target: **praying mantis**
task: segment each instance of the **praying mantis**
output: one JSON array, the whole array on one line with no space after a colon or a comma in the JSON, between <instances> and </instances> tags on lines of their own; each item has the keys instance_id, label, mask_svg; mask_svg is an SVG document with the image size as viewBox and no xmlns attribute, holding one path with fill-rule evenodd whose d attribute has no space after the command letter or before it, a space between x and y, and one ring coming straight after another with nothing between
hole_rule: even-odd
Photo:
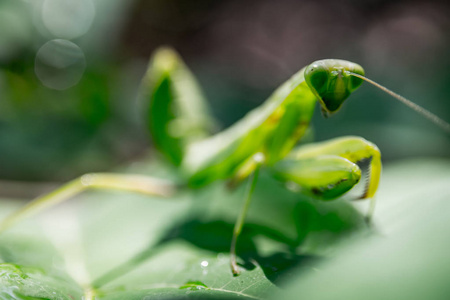
<instances>
[{"instance_id":1,"label":"praying mantis","mask_svg":"<svg viewBox=\"0 0 450 300\"><path fill-rule=\"evenodd\" d=\"M265 168L277 179L295 186L302 193L323 201L333 200L347 193L360 181L362 172L358 164L365 160L369 161L368 179L363 193L358 199L371 199L369 218L373 212L376 192L379 184L382 168L380 151L376 145L360 137L350 136L337 138L324 142L295 146L307 132L317 101L324 116L328 117L339 111L343 103L365 80L380 88L420 113L450 133L450 125L433 114L365 77L363 68L358 64L343 60L327 59L314 62L299 71L283 84L260 106L253 110L232 126L216 134L212 134L215 126L196 80L177 54L171 48L161 48L155 52L142 83L141 95L147 107L147 124L155 146L183 174L184 182L171 182L143 175L99 173L86 174L66 184L49 194L38 197L8 217L0 223L0 233L24 218L36 214L44 209L66 200L87 189L113 189L163 197L169 197L185 188L200 188L218 180L228 180L230 188L248 180L248 185L243 206L234 227L230 250L231 258L230 264L232 273L237 276L241 271L236 261L236 245L244 224L260 169Z\"/></svg>"}]
</instances>

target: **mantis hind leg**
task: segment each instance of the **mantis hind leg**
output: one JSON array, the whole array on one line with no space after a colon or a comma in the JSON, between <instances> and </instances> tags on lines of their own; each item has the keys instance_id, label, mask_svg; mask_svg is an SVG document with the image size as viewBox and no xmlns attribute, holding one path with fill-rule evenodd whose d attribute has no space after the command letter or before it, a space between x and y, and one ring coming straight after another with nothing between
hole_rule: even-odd
<instances>
[{"instance_id":1,"label":"mantis hind leg","mask_svg":"<svg viewBox=\"0 0 450 300\"><path fill-rule=\"evenodd\" d=\"M328 141L306 145L293 150L287 158L274 166L275 174L279 178L297 183L303 191L317 198L325 200L332 200L342 195L352 188L360 180L361 172L357 164L362 161L369 160L369 170L364 192L358 199L362 199L371 198L371 203L367 218L370 219L374 209L375 202L374 197L378 187L381 173L381 157L380 152L376 145L360 137L349 136L333 139Z\"/></svg>"},{"instance_id":2,"label":"mantis hind leg","mask_svg":"<svg viewBox=\"0 0 450 300\"><path fill-rule=\"evenodd\" d=\"M0 233L11 226L25 218L36 214L46 209L64 201L88 189L111 189L139 193L154 196L167 197L173 194L176 188L174 184L147 176L143 175L113 174L107 173L93 173L87 174L67 183L61 187L48 194L39 197L33 200L23 207L0 222Z\"/></svg>"}]
</instances>

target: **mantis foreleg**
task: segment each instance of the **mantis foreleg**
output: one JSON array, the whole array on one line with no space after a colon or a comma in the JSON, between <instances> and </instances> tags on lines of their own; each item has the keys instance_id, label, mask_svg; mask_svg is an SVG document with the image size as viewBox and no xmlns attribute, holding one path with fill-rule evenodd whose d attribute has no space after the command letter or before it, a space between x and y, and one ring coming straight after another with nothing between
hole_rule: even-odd
<instances>
[{"instance_id":1,"label":"mantis foreleg","mask_svg":"<svg viewBox=\"0 0 450 300\"><path fill-rule=\"evenodd\" d=\"M359 199L371 198L374 196L378 186L382 168L381 163L381 155L378 147L374 144L360 137L349 136L347 137L342 137L319 143L310 144L300 147L293 151L290 157L297 159L316 157L320 155L335 155L346 159L353 163L357 163L364 160L370 160L369 171L369 178L368 178L364 194Z\"/></svg>"},{"instance_id":2,"label":"mantis foreleg","mask_svg":"<svg viewBox=\"0 0 450 300\"><path fill-rule=\"evenodd\" d=\"M300 186L302 191L314 197L325 200L332 200L342 195L358 183L360 176L360 168L355 164L365 160L370 160L369 169L369 175L366 182L364 193L358 199L370 198L371 202L367 218L369 221L374 210L375 200L374 196L378 186L381 173L381 155L376 145L362 138L350 136L338 138L323 142L305 145L294 150L286 159L281 161L274 166L275 175L283 180L292 181Z\"/></svg>"}]
</instances>

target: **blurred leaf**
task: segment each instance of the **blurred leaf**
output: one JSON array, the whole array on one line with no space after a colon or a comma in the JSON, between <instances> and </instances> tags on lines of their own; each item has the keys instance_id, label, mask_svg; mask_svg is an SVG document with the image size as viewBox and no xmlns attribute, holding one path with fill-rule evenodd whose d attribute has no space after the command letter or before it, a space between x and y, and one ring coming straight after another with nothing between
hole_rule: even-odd
<instances>
[{"instance_id":1,"label":"blurred leaf","mask_svg":"<svg viewBox=\"0 0 450 300\"><path fill-rule=\"evenodd\" d=\"M447 234L448 220L446 212L448 206L450 170L448 161L416 161L386 167L379 195L380 203L375 215L378 235L367 236L362 215L347 201L320 202L291 192L263 173L241 238L238 251L243 270L241 276L233 277L230 271L228 253L233 225L242 199L243 187L231 193L219 182L203 190L184 193L168 201L123 193L103 192L88 193L48 212L40 218L23 222L0 236L0 254L7 282L0 291L8 294L11 286L17 286L11 299L27 299L23 295L39 296L29 293L29 285L41 286L46 289L45 299L60 299L69 295L87 294L90 287L94 288L96 299L238 299L266 299L272 294L281 299L298 299L300 294L310 299L386 299L423 299L427 294L439 300L440 295L448 291L446 279L450 272L446 257L450 241ZM134 165L129 171L168 178L175 176L166 166L154 163ZM10 202L2 200L2 215L13 209ZM288 287L285 291L277 289L273 283Z\"/></svg>"},{"instance_id":2,"label":"blurred leaf","mask_svg":"<svg viewBox=\"0 0 450 300\"><path fill-rule=\"evenodd\" d=\"M274 295L273 299L298 299L300 294L309 299L447 299L450 292L448 281L450 274L450 263L448 251L450 243L448 210L450 210L450 161L419 161L415 160L386 167L382 185L378 197L380 203L375 213L375 222L378 234L369 238L357 239L341 248L334 257L299 271L286 286L287 290L280 294Z\"/></svg>"},{"instance_id":3,"label":"blurred leaf","mask_svg":"<svg viewBox=\"0 0 450 300\"><path fill-rule=\"evenodd\" d=\"M18 265L23 269L42 268L42 276L64 284L74 290L86 290L90 286L94 287L98 299L141 299L147 295L151 299L247 299L263 299L278 289L273 285L290 276L295 266L301 266L331 252L336 243L364 226L361 215L346 202L322 203L292 193L263 173L248 220L238 244L238 252L243 268L242 275L233 278L230 270L228 254L234 222L242 200L243 187L234 192L228 191L221 182L199 191L184 193L169 201L124 193L102 192L87 193L51 210L36 220L29 220L0 235L0 252L3 262ZM127 170L135 173L145 173L166 178L173 178L174 174L163 165L154 163L137 165ZM12 210L8 202L2 201L2 215ZM59 291L57 284L49 289Z\"/></svg>"},{"instance_id":4,"label":"blurred leaf","mask_svg":"<svg viewBox=\"0 0 450 300\"><path fill-rule=\"evenodd\" d=\"M82 291L81 289L66 282L58 278L46 276L42 271L36 269L21 267L11 264L0 264L0 297L3 299L60 299L62 300L81 299Z\"/></svg>"},{"instance_id":5,"label":"blurred leaf","mask_svg":"<svg viewBox=\"0 0 450 300\"><path fill-rule=\"evenodd\" d=\"M80 299L83 292L82 288L69 276L65 270L65 262L63 257L48 239L39 224L33 219L29 219L13 228L7 232L3 232L0 236L0 299ZM1 218L18 208L18 201L11 202L2 199L1 204Z\"/></svg>"}]
</instances>

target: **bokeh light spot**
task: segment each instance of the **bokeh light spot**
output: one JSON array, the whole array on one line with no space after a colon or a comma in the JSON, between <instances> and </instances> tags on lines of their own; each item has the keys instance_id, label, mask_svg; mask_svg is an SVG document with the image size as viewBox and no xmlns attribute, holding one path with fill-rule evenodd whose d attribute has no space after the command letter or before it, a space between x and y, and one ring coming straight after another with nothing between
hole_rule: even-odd
<instances>
[{"instance_id":1,"label":"bokeh light spot","mask_svg":"<svg viewBox=\"0 0 450 300\"><path fill-rule=\"evenodd\" d=\"M56 37L68 39L76 38L86 33L91 26L95 16L95 7L92 0L45 0L42 9L42 19L48 31Z\"/></svg>"},{"instance_id":2,"label":"bokeh light spot","mask_svg":"<svg viewBox=\"0 0 450 300\"><path fill-rule=\"evenodd\" d=\"M77 84L83 75L86 65L85 57L83 51L75 44L69 41L60 39L56 39L48 42L41 47L37 53L35 61L35 72L37 76L44 85L50 88L58 90L64 90Z\"/></svg>"}]
</instances>

